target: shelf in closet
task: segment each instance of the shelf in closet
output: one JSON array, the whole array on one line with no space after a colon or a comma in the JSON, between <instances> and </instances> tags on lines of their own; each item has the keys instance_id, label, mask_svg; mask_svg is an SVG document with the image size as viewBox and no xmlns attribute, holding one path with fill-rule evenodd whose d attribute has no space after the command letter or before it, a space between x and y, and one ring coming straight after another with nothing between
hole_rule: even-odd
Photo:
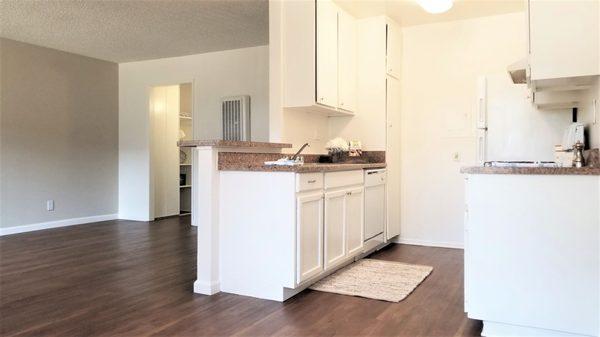
<instances>
[{"instance_id":1,"label":"shelf in closet","mask_svg":"<svg viewBox=\"0 0 600 337\"><path fill-rule=\"evenodd\" d=\"M180 185L180 189L189 188L193 187L191 186L193 185Z\"/></svg>"}]
</instances>

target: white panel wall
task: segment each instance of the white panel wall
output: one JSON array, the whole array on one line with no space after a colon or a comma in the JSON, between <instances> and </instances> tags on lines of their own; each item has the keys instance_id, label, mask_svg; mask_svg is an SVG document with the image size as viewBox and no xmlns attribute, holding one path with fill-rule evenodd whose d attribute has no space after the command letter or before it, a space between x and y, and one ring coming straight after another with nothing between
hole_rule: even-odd
<instances>
[{"instance_id":1,"label":"white panel wall","mask_svg":"<svg viewBox=\"0 0 600 337\"><path fill-rule=\"evenodd\" d=\"M472 133L474 112L476 107L476 82L479 75L505 72L507 65L526 55L526 20L524 12L504 15L410 27L403 29L404 46L402 78L402 137L401 142L402 164L402 223L401 240L408 242L459 247L463 245L464 182L459 170L461 166L475 163L475 139ZM453 161L454 152L459 153L459 161Z\"/></svg>"},{"instance_id":2,"label":"white panel wall","mask_svg":"<svg viewBox=\"0 0 600 337\"><path fill-rule=\"evenodd\" d=\"M119 217L125 219L150 220L150 142L149 101L150 87L155 86L193 82L193 98L195 133L194 138L212 139L221 137L221 122L220 97L247 94L252 97L252 131L253 140L266 142L269 138L269 92L268 75L269 63L267 46L255 47L179 57L119 64Z\"/></svg>"}]
</instances>

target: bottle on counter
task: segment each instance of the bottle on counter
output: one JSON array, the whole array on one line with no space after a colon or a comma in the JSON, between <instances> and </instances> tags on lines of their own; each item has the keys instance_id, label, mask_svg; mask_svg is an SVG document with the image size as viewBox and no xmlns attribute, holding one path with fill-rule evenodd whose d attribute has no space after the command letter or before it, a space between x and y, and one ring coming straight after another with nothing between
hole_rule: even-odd
<instances>
[{"instance_id":1,"label":"bottle on counter","mask_svg":"<svg viewBox=\"0 0 600 337\"><path fill-rule=\"evenodd\" d=\"M573 147L574 157L573 162L573 166L577 168L581 168L586 165L585 164L585 160L583 154L584 144L578 141Z\"/></svg>"}]
</instances>

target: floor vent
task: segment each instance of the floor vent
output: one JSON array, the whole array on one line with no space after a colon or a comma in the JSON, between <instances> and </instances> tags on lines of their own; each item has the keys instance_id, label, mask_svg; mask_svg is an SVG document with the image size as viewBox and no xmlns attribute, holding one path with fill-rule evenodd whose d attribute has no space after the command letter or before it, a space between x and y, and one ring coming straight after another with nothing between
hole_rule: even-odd
<instances>
[{"instance_id":1,"label":"floor vent","mask_svg":"<svg viewBox=\"0 0 600 337\"><path fill-rule=\"evenodd\" d=\"M223 133L223 140L244 141L250 141L250 96L246 95L242 96L222 97L222 111Z\"/></svg>"}]
</instances>

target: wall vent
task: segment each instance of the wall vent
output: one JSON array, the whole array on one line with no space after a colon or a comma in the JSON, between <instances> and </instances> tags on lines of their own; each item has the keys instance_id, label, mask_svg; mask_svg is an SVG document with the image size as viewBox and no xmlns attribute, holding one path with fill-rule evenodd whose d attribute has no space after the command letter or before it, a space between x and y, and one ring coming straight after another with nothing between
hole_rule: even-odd
<instances>
[{"instance_id":1,"label":"wall vent","mask_svg":"<svg viewBox=\"0 0 600 337\"><path fill-rule=\"evenodd\" d=\"M246 95L241 96L222 97L222 112L223 134L223 140L246 141L250 141L251 137L250 132L250 96Z\"/></svg>"}]
</instances>

